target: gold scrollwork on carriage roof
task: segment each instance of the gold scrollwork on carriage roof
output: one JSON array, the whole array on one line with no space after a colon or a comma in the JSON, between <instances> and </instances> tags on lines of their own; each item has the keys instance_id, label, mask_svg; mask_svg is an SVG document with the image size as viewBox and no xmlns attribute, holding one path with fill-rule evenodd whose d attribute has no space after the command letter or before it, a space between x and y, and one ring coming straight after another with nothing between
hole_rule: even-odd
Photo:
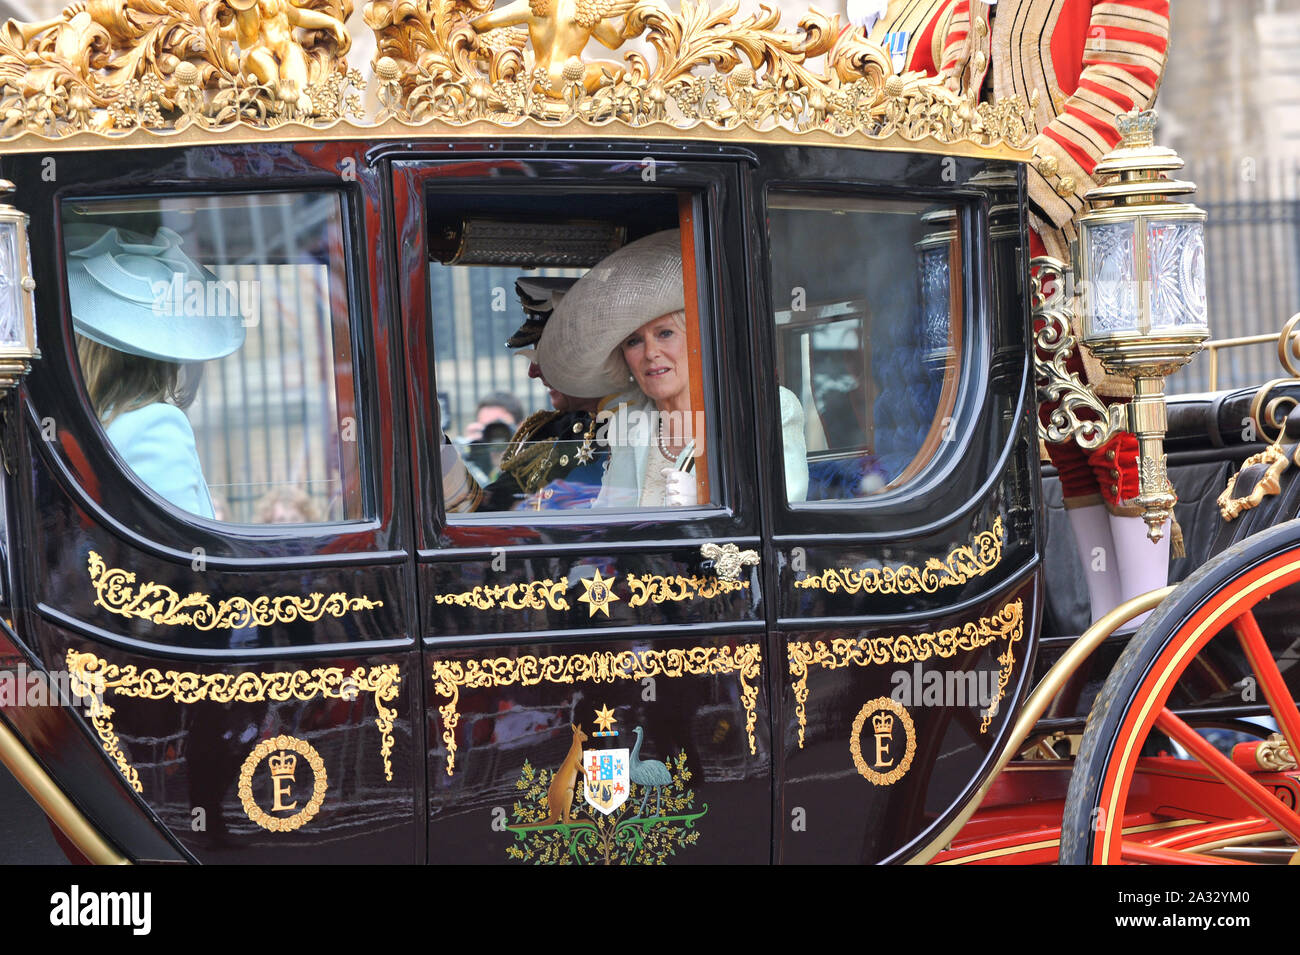
<instances>
[{"instance_id":1,"label":"gold scrollwork on carriage roof","mask_svg":"<svg viewBox=\"0 0 1300 955\"><path fill-rule=\"evenodd\" d=\"M443 725L442 737L447 749L447 775L454 775L460 690L509 686L535 686L539 684L611 683L617 680L640 680L653 677L679 678L684 676L738 674L751 755L756 753L757 698L762 656L759 643L732 646L604 651L582 654L557 654L540 657L530 655L466 660L434 660L432 666L435 692L446 700L438 706Z\"/></svg>"},{"instance_id":2,"label":"gold scrollwork on carriage roof","mask_svg":"<svg viewBox=\"0 0 1300 955\"><path fill-rule=\"evenodd\" d=\"M401 678L398 664L354 668L350 673L339 667L289 671L202 674L114 664L94 654L69 649L66 659L74 695L88 701L90 720L105 750L136 792L143 792L138 773L128 762L113 724L115 709L104 701L108 690L121 697L152 700L173 700L184 705L203 702L222 703L326 699L353 700L361 693L372 693L376 708L375 723L380 733L380 752L387 781L393 780L391 755L394 744L393 732L396 709L390 705L400 693Z\"/></svg>"},{"instance_id":3,"label":"gold scrollwork on carriage roof","mask_svg":"<svg viewBox=\"0 0 1300 955\"><path fill-rule=\"evenodd\" d=\"M436 604L464 607L485 611L501 608L516 610L526 609L567 611L573 608L566 595L569 585L568 580L545 580L503 585L482 585L460 593L434 595ZM635 609L651 603L678 602L699 599L711 599L750 587L748 581L733 581L694 576L627 573L623 579L629 592L628 605Z\"/></svg>"},{"instance_id":4,"label":"gold scrollwork on carriage roof","mask_svg":"<svg viewBox=\"0 0 1300 955\"><path fill-rule=\"evenodd\" d=\"M1000 514L994 521L992 529L978 533L971 543L956 547L941 560L933 557L927 560L924 567L906 564L890 567L860 569L842 568L811 575L794 582L795 588L824 590L829 593L840 591L850 594L932 594L943 588L960 585L992 571L1001 561L1003 544L1003 526Z\"/></svg>"},{"instance_id":5,"label":"gold scrollwork on carriage roof","mask_svg":"<svg viewBox=\"0 0 1300 955\"><path fill-rule=\"evenodd\" d=\"M688 130L695 139L730 130L823 134L864 142L893 140L920 148L946 146L1028 160L1032 104L1017 100L985 104L955 93L924 73L895 74L886 50L812 6L793 29L781 25L779 11L760 2L758 12L740 18L738 0L712 8L707 0L682 0L676 13L662 0L583 0L565 17L555 0L518 0L493 10L493 0L369 0L362 14L375 39L373 98L347 54L353 40L344 24L354 9L352 0L78 0L56 17L33 23L6 21L0 30L0 139L56 140L82 133L105 137L249 129L303 136L344 124L356 131L390 125L392 134L419 127L437 135L476 123L505 129L529 121L571 136L614 128L645 130L645 135ZM613 50L637 40L619 62L583 60L582 49L592 35Z\"/></svg>"},{"instance_id":6,"label":"gold scrollwork on carriage roof","mask_svg":"<svg viewBox=\"0 0 1300 955\"><path fill-rule=\"evenodd\" d=\"M229 629L302 621L315 622L326 616L341 617L351 611L376 609L383 606L383 601L337 592L327 595L313 593L307 596L290 595L225 598L215 605L210 596L197 592L182 596L172 588L152 581L136 584L136 575L121 568L109 568L93 549L89 552L88 569L96 595L94 603L107 611L129 618L144 619L161 626L191 626L198 630Z\"/></svg>"},{"instance_id":7,"label":"gold scrollwork on carriage roof","mask_svg":"<svg viewBox=\"0 0 1300 955\"><path fill-rule=\"evenodd\" d=\"M805 739L808 670L812 667L834 670L853 665L861 667L876 665L921 662L934 658L948 659L960 652L974 650L1002 641L1006 642L1005 650L997 657L1000 668L996 696L982 715L980 732L985 733L999 709L1016 662L1012 646L1024 636L1023 601L1017 599L992 616L934 632L890 636L834 639L830 641L797 641L789 644L788 654L798 729L799 748L803 748Z\"/></svg>"}]
</instances>

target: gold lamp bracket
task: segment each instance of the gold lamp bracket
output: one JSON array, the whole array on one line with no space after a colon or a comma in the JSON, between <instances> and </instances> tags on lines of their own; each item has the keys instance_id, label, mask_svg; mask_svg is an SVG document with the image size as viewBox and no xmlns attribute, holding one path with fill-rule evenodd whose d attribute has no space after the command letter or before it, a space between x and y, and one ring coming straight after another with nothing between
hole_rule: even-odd
<instances>
[{"instance_id":1,"label":"gold lamp bracket","mask_svg":"<svg viewBox=\"0 0 1300 955\"><path fill-rule=\"evenodd\" d=\"M1053 443L1066 443L1073 440L1086 450L1095 449L1126 428L1124 405L1107 406L1067 365L1078 343L1071 326L1071 300L1067 294L1068 269L1064 263L1052 257L1041 256L1031 259L1031 288L1035 329L1034 367L1040 402L1056 405L1046 424L1040 418L1038 428L1040 438Z\"/></svg>"}]
</instances>

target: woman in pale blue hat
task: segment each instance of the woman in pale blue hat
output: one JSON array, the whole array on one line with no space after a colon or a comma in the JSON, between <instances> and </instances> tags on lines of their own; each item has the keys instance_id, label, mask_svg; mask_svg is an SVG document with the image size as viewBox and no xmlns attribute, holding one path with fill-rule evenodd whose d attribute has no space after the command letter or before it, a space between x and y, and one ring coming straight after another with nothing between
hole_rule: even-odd
<instances>
[{"instance_id":1,"label":"woman in pale blue hat","mask_svg":"<svg viewBox=\"0 0 1300 955\"><path fill-rule=\"evenodd\" d=\"M224 357L242 346L246 332L231 283L223 283L182 253L180 235L161 227L152 238L110 227L74 224L66 230L70 303L82 372L92 406L113 446L140 480L169 502L190 513L213 519L214 509L198 456L193 429L179 403L181 365Z\"/></svg>"},{"instance_id":2,"label":"woman in pale blue hat","mask_svg":"<svg viewBox=\"0 0 1300 955\"><path fill-rule=\"evenodd\" d=\"M695 461L698 444L704 436L694 424L701 409L692 410L680 230L667 230L639 239L612 253L585 274L559 302L538 343L537 360L548 381L563 393L583 397L605 397L601 415L609 414L606 435L612 448L595 507L638 507L693 506L699 503ZM803 409L792 391L779 389L787 488L790 500L805 500L808 482Z\"/></svg>"}]
</instances>

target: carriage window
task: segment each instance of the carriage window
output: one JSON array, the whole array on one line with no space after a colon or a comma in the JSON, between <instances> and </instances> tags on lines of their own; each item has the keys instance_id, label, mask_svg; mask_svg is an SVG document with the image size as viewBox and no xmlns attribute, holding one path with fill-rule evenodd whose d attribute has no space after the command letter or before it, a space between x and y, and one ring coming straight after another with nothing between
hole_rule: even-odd
<instances>
[{"instance_id":1,"label":"carriage window","mask_svg":"<svg viewBox=\"0 0 1300 955\"><path fill-rule=\"evenodd\" d=\"M772 286L778 347L777 376L783 390L795 394L804 413L801 453L807 451L808 486L787 486L790 501L862 500L902 486L923 472L942 447L951 425L961 353L961 281L961 265L957 210L913 202L859 199L772 191L768 202ZM785 435L787 455L792 439Z\"/></svg>"},{"instance_id":2,"label":"carriage window","mask_svg":"<svg viewBox=\"0 0 1300 955\"><path fill-rule=\"evenodd\" d=\"M309 523L361 519L364 513L341 197L333 191L168 198L69 200L61 208L68 287L79 361L90 403L112 445L138 479L171 504L208 519L249 524Z\"/></svg>"},{"instance_id":3,"label":"carriage window","mask_svg":"<svg viewBox=\"0 0 1300 955\"><path fill-rule=\"evenodd\" d=\"M428 196L429 298L442 417L443 504L448 512L616 511L701 506L712 502L709 477L710 424L704 392L704 325L694 293L694 230L680 228L678 196L665 193L624 197L603 194L466 198L435 191Z\"/></svg>"}]
</instances>

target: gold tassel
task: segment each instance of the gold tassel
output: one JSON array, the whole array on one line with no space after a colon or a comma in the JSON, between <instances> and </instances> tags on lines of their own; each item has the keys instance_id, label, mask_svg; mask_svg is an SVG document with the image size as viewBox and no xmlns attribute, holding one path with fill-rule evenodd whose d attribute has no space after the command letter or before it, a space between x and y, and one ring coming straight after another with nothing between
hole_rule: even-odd
<instances>
[{"instance_id":1,"label":"gold tassel","mask_svg":"<svg viewBox=\"0 0 1300 955\"><path fill-rule=\"evenodd\" d=\"M1170 555L1171 559L1183 558L1186 556L1182 529L1176 518L1171 517L1171 528Z\"/></svg>"}]
</instances>

